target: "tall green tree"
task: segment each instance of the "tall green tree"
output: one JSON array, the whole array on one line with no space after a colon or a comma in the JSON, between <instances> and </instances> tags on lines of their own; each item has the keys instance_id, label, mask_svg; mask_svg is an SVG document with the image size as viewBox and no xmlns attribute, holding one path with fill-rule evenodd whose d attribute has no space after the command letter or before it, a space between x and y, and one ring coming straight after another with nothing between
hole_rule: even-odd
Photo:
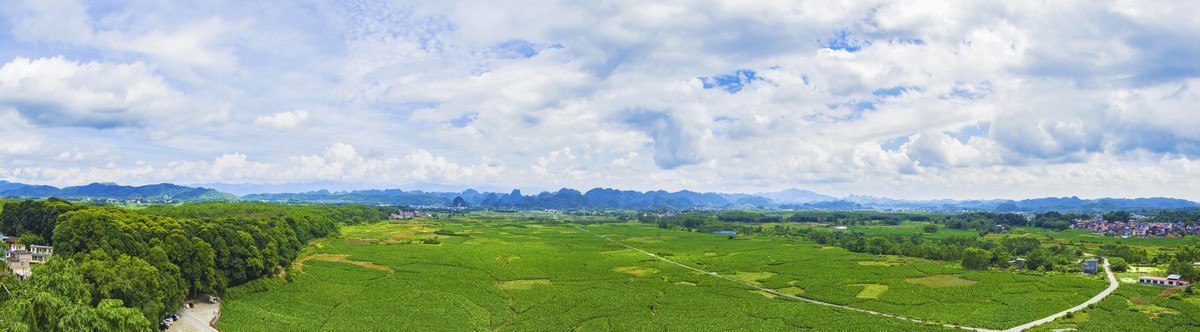
<instances>
[{"instance_id":1,"label":"tall green tree","mask_svg":"<svg viewBox=\"0 0 1200 332\"><path fill-rule=\"evenodd\" d=\"M85 281L74 269L74 261L57 258L53 258L46 263L36 266L31 277L22 282L11 298L0 306L0 328L9 331L134 331L146 332L152 331L151 322L136 310L125 308L120 300L110 299L103 300L98 306L89 305L91 298Z\"/></svg>"},{"instance_id":2,"label":"tall green tree","mask_svg":"<svg viewBox=\"0 0 1200 332\"><path fill-rule=\"evenodd\" d=\"M1006 268L1010 266L1011 255L1004 246L995 246L991 252L991 261L990 265L995 266L1002 268Z\"/></svg>"},{"instance_id":3,"label":"tall green tree","mask_svg":"<svg viewBox=\"0 0 1200 332\"><path fill-rule=\"evenodd\" d=\"M1110 268L1114 271L1119 272L1123 272L1128 271L1129 265L1123 258L1117 257L1111 257L1107 259L1109 260Z\"/></svg>"},{"instance_id":4,"label":"tall green tree","mask_svg":"<svg viewBox=\"0 0 1200 332\"><path fill-rule=\"evenodd\" d=\"M987 267L991 260L991 253L985 250L977 248L965 248L963 252L962 264L964 268L975 270L981 270L987 268Z\"/></svg>"},{"instance_id":5,"label":"tall green tree","mask_svg":"<svg viewBox=\"0 0 1200 332\"><path fill-rule=\"evenodd\" d=\"M0 233L11 235L23 235L27 233L35 234L44 241L52 238L57 219L61 215L71 211L86 209L86 206L71 203L55 198L51 198L44 201L27 200L14 203L6 203L0 213ZM39 243L43 244L53 244L51 243Z\"/></svg>"},{"instance_id":6,"label":"tall green tree","mask_svg":"<svg viewBox=\"0 0 1200 332\"><path fill-rule=\"evenodd\" d=\"M873 237L868 240L867 248L870 253L878 255L883 254L887 254L891 252L892 248L892 243L888 239L881 237Z\"/></svg>"},{"instance_id":7,"label":"tall green tree","mask_svg":"<svg viewBox=\"0 0 1200 332\"><path fill-rule=\"evenodd\" d=\"M85 281L89 284L92 296L92 305L98 305L106 299L114 299L121 300L125 306L138 310L148 319L156 320L161 313L168 311L164 305L164 287L160 283L160 271L142 259L126 255L121 255L115 259L111 259L102 251L94 251L80 264L77 269Z\"/></svg>"},{"instance_id":8,"label":"tall green tree","mask_svg":"<svg viewBox=\"0 0 1200 332\"><path fill-rule=\"evenodd\" d=\"M1192 262L1182 261L1177 259L1173 259L1170 264L1167 273L1180 275L1183 279L1192 282L1196 282L1200 281L1200 273L1194 267Z\"/></svg>"}]
</instances>

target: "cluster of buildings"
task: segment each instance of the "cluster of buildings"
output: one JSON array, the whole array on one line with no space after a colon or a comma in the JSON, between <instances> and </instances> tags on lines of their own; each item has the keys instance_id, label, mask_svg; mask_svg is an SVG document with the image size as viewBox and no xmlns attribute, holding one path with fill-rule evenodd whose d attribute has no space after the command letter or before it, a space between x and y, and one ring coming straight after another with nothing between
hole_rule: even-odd
<instances>
[{"instance_id":1,"label":"cluster of buildings","mask_svg":"<svg viewBox=\"0 0 1200 332\"><path fill-rule=\"evenodd\" d=\"M1182 223L1148 222L1144 222L1139 219L1132 219L1126 222L1109 222L1099 217L1091 219L1075 219L1071 225L1071 229L1080 229L1091 230L1093 235L1111 236L1124 238L1135 237L1143 238L1150 237L1176 237L1188 235L1200 235L1200 225L1194 226L1188 226Z\"/></svg>"},{"instance_id":2,"label":"cluster of buildings","mask_svg":"<svg viewBox=\"0 0 1200 332\"><path fill-rule=\"evenodd\" d=\"M666 211L668 212L656 213L643 213L643 216L659 217L659 218L663 217L667 217L674 216L679 214L683 214L685 212L675 211Z\"/></svg>"},{"instance_id":3,"label":"cluster of buildings","mask_svg":"<svg viewBox=\"0 0 1200 332\"><path fill-rule=\"evenodd\" d=\"M414 211L398 211L400 212L390 214L389 219L411 219L417 217L422 217L429 218L433 217L433 214L428 212Z\"/></svg>"},{"instance_id":4,"label":"cluster of buildings","mask_svg":"<svg viewBox=\"0 0 1200 332\"><path fill-rule=\"evenodd\" d=\"M107 198L102 201L106 203L117 204L122 204L120 203L129 204L135 204L142 205L140 204L163 203L174 203L174 201L168 198L164 198L163 200L153 202L136 199L125 199ZM88 198L83 201L92 201Z\"/></svg>"},{"instance_id":5,"label":"cluster of buildings","mask_svg":"<svg viewBox=\"0 0 1200 332\"><path fill-rule=\"evenodd\" d=\"M0 240L3 244L4 261L8 268L5 272L17 275L19 279L27 278L31 273L32 265L44 263L53 255L53 247L47 246L29 245L18 243L17 238L13 237L7 237L0 234Z\"/></svg>"}]
</instances>

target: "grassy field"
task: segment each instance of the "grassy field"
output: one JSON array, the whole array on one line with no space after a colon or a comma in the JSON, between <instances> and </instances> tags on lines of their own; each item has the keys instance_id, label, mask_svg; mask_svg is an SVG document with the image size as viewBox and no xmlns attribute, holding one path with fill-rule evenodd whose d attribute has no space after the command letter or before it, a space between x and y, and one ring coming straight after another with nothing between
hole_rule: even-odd
<instances>
[{"instance_id":1,"label":"grassy field","mask_svg":"<svg viewBox=\"0 0 1200 332\"><path fill-rule=\"evenodd\" d=\"M533 222L530 215L488 214L451 221L397 221L341 228L343 236L314 242L294 282L275 285L264 291L238 290L239 298L227 298L218 328L226 330L690 330L777 330L809 329L859 331L868 330L934 330L943 328L796 301L676 266L604 240L565 224ZM969 271L947 264L917 259L854 253L793 239L745 236L730 240L723 235L664 230L640 223L588 225L586 229L680 262L785 293L904 316L979 327L1006 328L1037 319L1084 301L1105 288L1099 279L1063 275L1043 277L999 272ZM441 244L415 244L434 237Z\"/></svg>"}]
</instances>

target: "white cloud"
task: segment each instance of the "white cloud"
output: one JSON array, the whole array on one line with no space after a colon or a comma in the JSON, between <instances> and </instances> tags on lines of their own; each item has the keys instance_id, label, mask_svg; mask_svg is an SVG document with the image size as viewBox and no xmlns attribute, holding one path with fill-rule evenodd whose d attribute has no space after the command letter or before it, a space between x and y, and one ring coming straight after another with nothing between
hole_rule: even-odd
<instances>
[{"instance_id":1,"label":"white cloud","mask_svg":"<svg viewBox=\"0 0 1200 332\"><path fill-rule=\"evenodd\" d=\"M83 42L91 38L92 30L89 24L91 20L84 5L72 0L17 0L12 3L6 4L2 10L11 18L12 34L19 39L28 40L41 40L71 42Z\"/></svg>"},{"instance_id":2,"label":"white cloud","mask_svg":"<svg viewBox=\"0 0 1200 332\"><path fill-rule=\"evenodd\" d=\"M306 110L297 110L296 111L286 112L282 112L270 115L258 116L254 121L254 125L267 127L279 130L293 129L297 127L308 120L309 114Z\"/></svg>"},{"instance_id":3,"label":"white cloud","mask_svg":"<svg viewBox=\"0 0 1200 332\"><path fill-rule=\"evenodd\" d=\"M304 183L322 181L339 181L353 183L407 184L416 183L438 183L461 184L493 180L503 172L504 167L484 165L462 166L423 150L417 150L398 158L369 158L362 156L354 146L342 143L335 143L326 148L322 155L303 155L290 157L287 162L273 163L253 160L245 154L239 153L224 154L211 161L171 161L154 174L139 174L139 176L161 178L184 182L273 183Z\"/></svg>"},{"instance_id":4,"label":"white cloud","mask_svg":"<svg viewBox=\"0 0 1200 332\"><path fill-rule=\"evenodd\" d=\"M5 8L16 41L2 52L17 58L0 69L0 103L19 112L23 126L0 134L0 151L13 155L2 167L20 167L38 179L79 179L88 176L163 181L456 183L467 185L760 191L805 186L834 193L888 193L896 195L1064 195L1108 192L1107 178L1126 184L1128 195L1178 194L1200 182L1170 173L1195 174L1200 150L1200 118L1188 111L1200 104L1200 71L1193 65L1200 54L1200 24L1188 17L1197 4L1114 1L1062 3L874 0L862 2L796 1L707 1L684 4L631 1L603 3L490 2L320 3L309 9L227 1L206 5L157 4L153 12L136 4L87 7L71 1L24 2ZM67 149L98 140L144 165L127 165ZM130 145L130 132L158 140ZM83 127L75 136L58 135L63 127ZM1164 186L1138 186L1138 177ZM73 172L60 165L83 165Z\"/></svg>"},{"instance_id":5,"label":"white cloud","mask_svg":"<svg viewBox=\"0 0 1200 332\"><path fill-rule=\"evenodd\" d=\"M172 88L163 78L155 74L151 67L141 62L122 64L99 62L76 62L61 57L30 59L18 57L0 68L0 104L19 111L23 117L36 124L50 126L72 126L98 128L141 127L157 121L176 124L183 123L209 122L221 116L222 110L200 109L189 96ZM205 116L197 116L198 113L210 113Z\"/></svg>"},{"instance_id":6,"label":"white cloud","mask_svg":"<svg viewBox=\"0 0 1200 332\"><path fill-rule=\"evenodd\" d=\"M131 34L122 32L110 31L99 33L95 43L104 46L147 54L156 59L171 65L194 66L225 71L233 71L239 63L233 49L222 44L226 37L238 30L245 28L247 24L243 22L228 22L220 17L209 18L186 23L167 31L157 29L141 34Z\"/></svg>"}]
</instances>

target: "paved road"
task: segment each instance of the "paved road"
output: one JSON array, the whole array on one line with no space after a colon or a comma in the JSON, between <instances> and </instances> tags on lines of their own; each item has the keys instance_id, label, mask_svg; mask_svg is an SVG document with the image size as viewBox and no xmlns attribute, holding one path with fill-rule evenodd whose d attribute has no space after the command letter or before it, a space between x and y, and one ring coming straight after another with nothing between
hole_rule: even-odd
<instances>
[{"instance_id":1,"label":"paved road","mask_svg":"<svg viewBox=\"0 0 1200 332\"><path fill-rule=\"evenodd\" d=\"M665 258L608 238L577 226L573 226L578 229L617 244L670 263L692 270L748 286L778 296L785 297L810 303L834 307L876 315L888 317L920 323L933 323L925 321L862 309L819 301L788 294L765 288L742 281L720 275L714 272L710 272L676 262ZM998 330L994 330L948 324L942 324L947 327L983 332L999 332Z\"/></svg>"},{"instance_id":2,"label":"paved road","mask_svg":"<svg viewBox=\"0 0 1200 332\"><path fill-rule=\"evenodd\" d=\"M1022 331L1052 321L1061 317L1068 313L1078 311L1085 308L1089 305L1099 302L1109 295L1119 287L1119 283L1113 274L1107 259L1105 259L1103 267L1104 266L1110 285L1107 289L1084 303L1080 305L1039 320L1032 322L1006 330L1006 332L1013 332Z\"/></svg>"}]
</instances>

